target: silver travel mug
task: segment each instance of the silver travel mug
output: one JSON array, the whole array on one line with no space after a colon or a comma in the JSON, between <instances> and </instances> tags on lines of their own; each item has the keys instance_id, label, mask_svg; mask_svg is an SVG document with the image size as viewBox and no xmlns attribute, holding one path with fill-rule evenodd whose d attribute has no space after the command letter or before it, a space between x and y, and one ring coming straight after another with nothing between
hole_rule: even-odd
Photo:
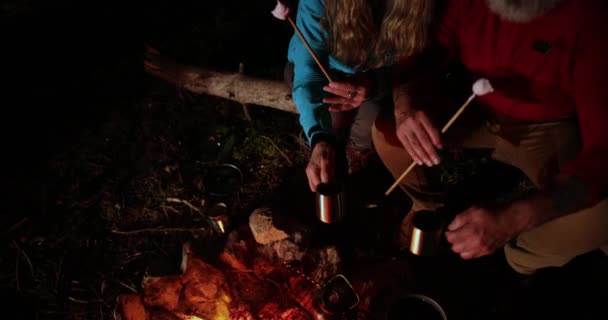
<instances>
[{"instance_id":1,"label":"silver travel mug","mask_svg":"<svg viewBox=\"0 0 608 320\"><path fill-rule=\"evenodd\" d=\"M345 212L345 199L341 184L336 183L330 183L326 184L320 184L317 186L316 199L316 208L317 218L322 222L328 224L340 223L343 220Z\"/></svg>"},{"instance_id":2,"label":"silver travel mug","mask_svg":"<svg viewBox=\"0 0 608 320\"><path fill-rule=\"evenodd\" d=\"M441 233L443 226L442 218L436 212L428 210L421 210L413 213L412 227L410 247L410 251L414 254L420 256L430 256L435 254L439 248L441 237Z\"/></svg>"}]
</instances>

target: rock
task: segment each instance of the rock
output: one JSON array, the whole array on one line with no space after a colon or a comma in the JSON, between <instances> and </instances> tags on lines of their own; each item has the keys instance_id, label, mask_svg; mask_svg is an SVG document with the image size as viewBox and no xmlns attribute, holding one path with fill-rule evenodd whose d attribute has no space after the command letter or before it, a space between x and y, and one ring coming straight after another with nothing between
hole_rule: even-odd
<instances>
[{"instance_id":1,"label":"rock","mask_svg":"<svg viewBox=\"0 0 608 320\"><path fill-rule=\"evenodd\" d=\"M287 240L282 240L276 242L272 244L272 247L276 253L278 258L282 261L288 262L295 260L301 260L304 253L298 245L291 241Z\"/></svg>"},{"instance_id":2,"label":"rock","mask_svg":"<svg viewBox=\"0 0 608 320\"><path fill-rule=\"evenodd\" d=\"M304 252L297 244L289 240L285 239L268 244L258 248L258 253L268 260L273 263L282 262L288 262L296 260L298 261L302 259Z\"/></svg>"},{"instance_id":3,"label":"rock","mask_svg":"<svg viewBox=\"0 0 608 320\"><path fill-rule=\"evenodd\" d=\"M124 320L148 320L149 316L145 308L141 297L137 294L123 294L118 297L118 303L122 312Z\"/></svg>"},{"instance_id":4,"label":"rock","mask_svg":"<svg viewBox=\"0 0 608 320\"><path fill-rule=\"evenodd\" d=\"M337 249L333 246L328 246L312 252L310 257L313 262L308 264L313 266L313 268L309 274L312 280L318 283L323 284L335 275L341 271L341 260Z\"/></svg>"},{"instance_id":5,"label":"rock","mask_svg":"<svg viewBox=\"0 0 608 320\"><path fill-rule=\"evenodd\" d=\"M177 308L182 289L182 284L180 276L165 276L163 277L144 277L143 282L144 298L143 296L144 303L148 306L160 307L170 311L174 310Z\"/></svg>"},{"instance_id":6,"label":"rock","mask_svg":"<svg viewBox=\"0 0 608 320\"><path fill-rule=\"evenodd\" d=\"M278 229L273 223L273 218L272 209L264 207L256 209L250 216L249 219L249 225L255 239L257 243L264 245L289 238L288 234L282 230Z\"/></svg>"}]
</instances>

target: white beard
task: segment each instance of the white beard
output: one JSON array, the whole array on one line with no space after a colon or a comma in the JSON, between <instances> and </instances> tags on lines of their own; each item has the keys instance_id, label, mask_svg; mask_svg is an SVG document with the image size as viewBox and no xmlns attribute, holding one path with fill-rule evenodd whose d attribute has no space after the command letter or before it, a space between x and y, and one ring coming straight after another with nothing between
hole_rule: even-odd
<instances>
[{"instance_id":1,"label":"white beard","mask_svg":"<svg viewBox=\"0 0 608 320\"><path fill-rule=\"evenodd\" d=\"M529 22L536 18L541 16L557 6L557 5L564 0L486 0L490 10L505 20L518 23L522 23Z\"/></svg>"}]
</instances>

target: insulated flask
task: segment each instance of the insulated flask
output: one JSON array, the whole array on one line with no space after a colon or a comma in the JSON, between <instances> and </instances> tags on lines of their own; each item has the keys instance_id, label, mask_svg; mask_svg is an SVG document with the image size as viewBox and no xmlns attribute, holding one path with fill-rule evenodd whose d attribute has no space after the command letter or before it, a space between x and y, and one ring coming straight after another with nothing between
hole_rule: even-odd
<instances>
[{"instance_id":1,"label":"insulated flask","mask_svg":"<svg viewBox=\"0 0 608 320\"><path fill-rule=\"evenodd\" d=\"M325 184L320 184L317 186L316 199L316 210L317 218L322 222L326 224L333 224L342 222L344 217L345 209L345 202L343 188L341 184L333 183L329 183Z\"/></svg>"}]
</instances>

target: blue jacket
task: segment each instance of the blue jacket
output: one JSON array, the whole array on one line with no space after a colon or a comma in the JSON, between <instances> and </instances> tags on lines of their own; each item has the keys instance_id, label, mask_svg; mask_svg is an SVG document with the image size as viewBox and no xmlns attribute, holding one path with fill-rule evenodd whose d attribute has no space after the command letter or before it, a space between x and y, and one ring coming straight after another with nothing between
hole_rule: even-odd
<instances>
[{"instance_id":1,"label":"blue jacket","mask_svg":"<svg viewBox=\"0 0 608 320\"><path fill-rule=\"evenodd\" d=\"M328 82L306 47L297 34L294 34L290 41L288 53L288 60L294 64L293 98L300 114L300 122L310 143L317 134L331 134L331 119L327 105L321 101L326 96L326 92L322 89ZM333 77L339 72L351 74L357 71L343 64L330 54L327 39L327 31L321 26L320 21L325 13L324 0L300 0L296 19L296 23L300 30L323 65Z\"/></svg>"}]
</instances>

